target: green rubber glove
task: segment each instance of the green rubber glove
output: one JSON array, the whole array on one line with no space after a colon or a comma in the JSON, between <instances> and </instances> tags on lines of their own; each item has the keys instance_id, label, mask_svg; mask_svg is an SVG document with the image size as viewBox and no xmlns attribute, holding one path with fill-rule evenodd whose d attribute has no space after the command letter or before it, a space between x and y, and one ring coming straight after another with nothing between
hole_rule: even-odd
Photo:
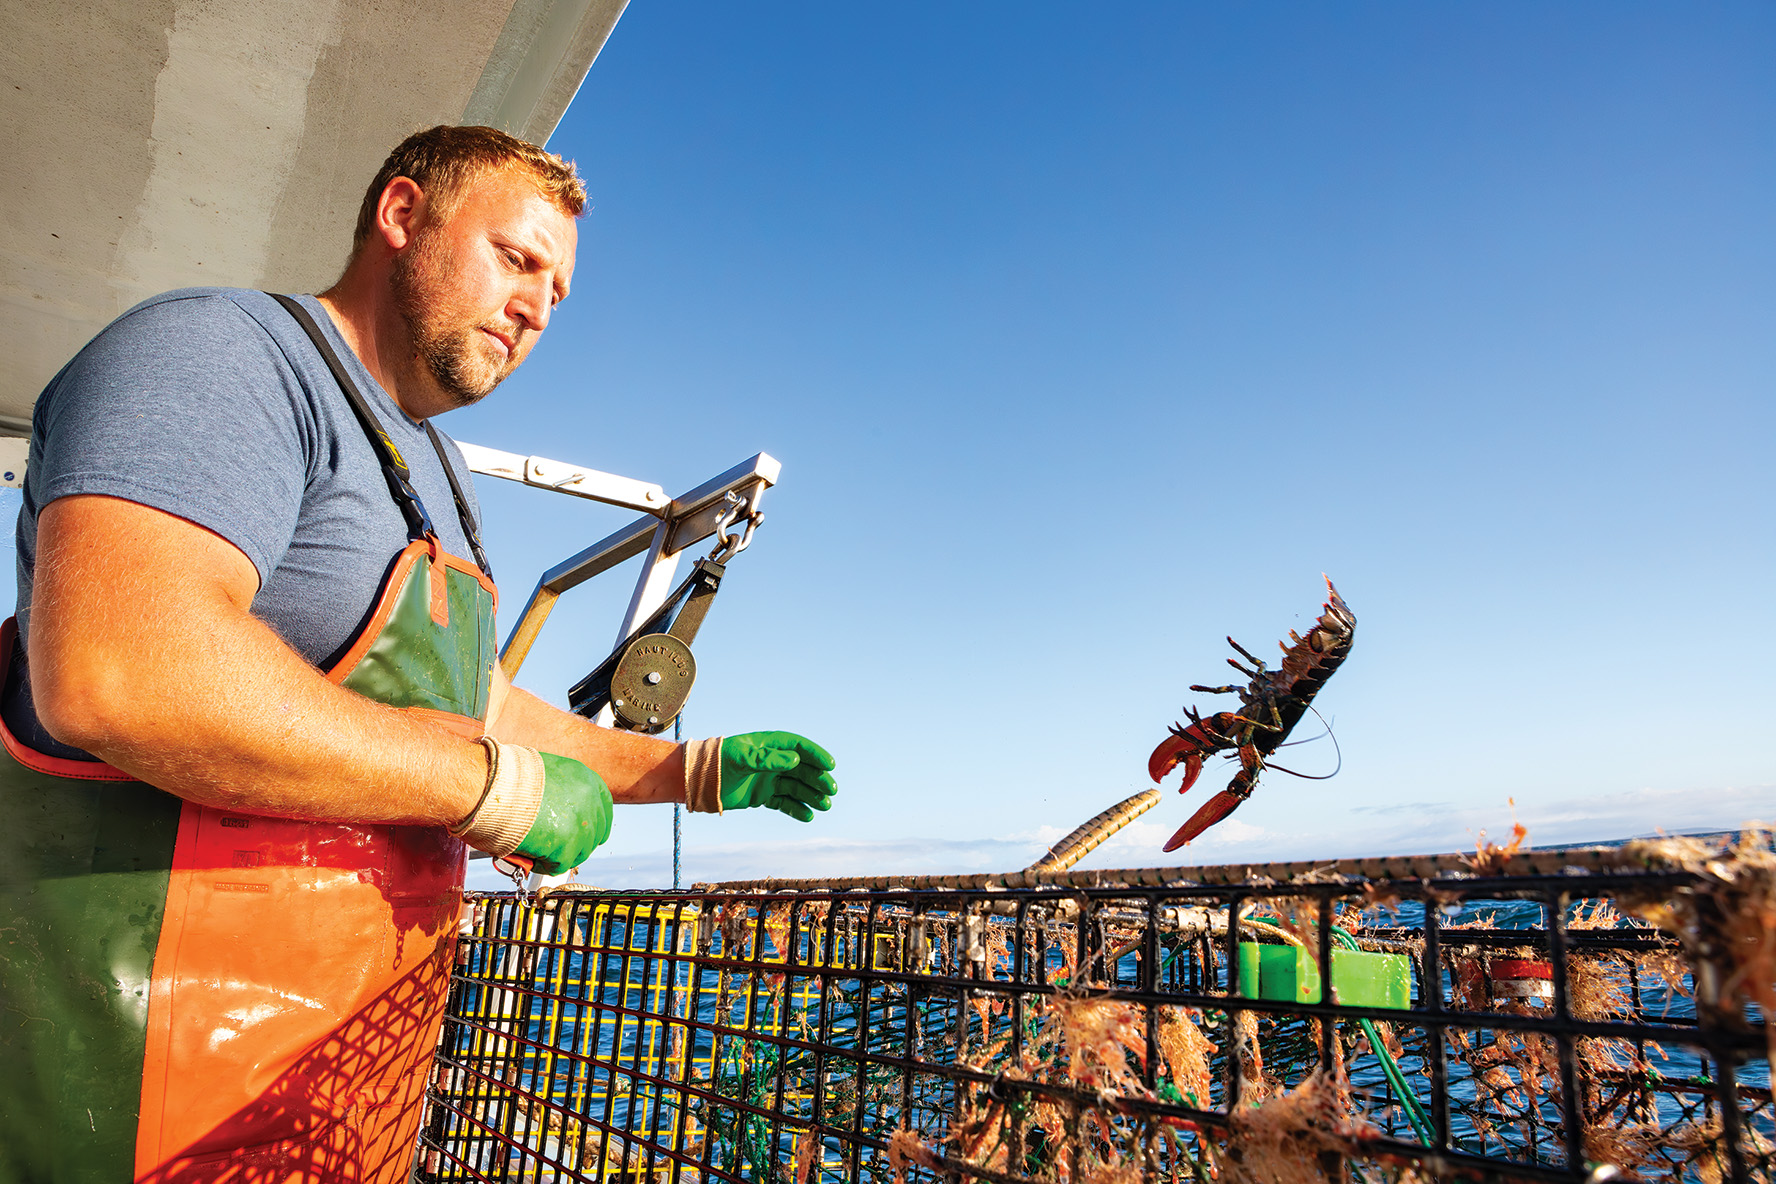
<instances>
[{"instance_id":1,"label":"green rubber glove","mask_svg":"<svg viewBox=\"0 0 1776 1184\"><path fill-rule=\"evenodd\" d=\"M771 807L803 822L811 821L814 810L827 811L837 787L831 773L836 763L825 749L804 737L789 732L756 732L723 738L721 745L720 785L722 808L728 810L760 806Z\"/></svg>"},{"instance_id":2,"label":"green rubber glove","mask_svg":"<svg viewBox=\"0 0 1776 1184\"><path fill-rule=\"evenodd\" d=\"M579 761L545 752L540 754L545 770L545 784L537 816L514 853L534 860L534 870L547 874L559 874L578 866L609 837L613 813L613 797L601 776Z\"/></svg>"}]
</instances>

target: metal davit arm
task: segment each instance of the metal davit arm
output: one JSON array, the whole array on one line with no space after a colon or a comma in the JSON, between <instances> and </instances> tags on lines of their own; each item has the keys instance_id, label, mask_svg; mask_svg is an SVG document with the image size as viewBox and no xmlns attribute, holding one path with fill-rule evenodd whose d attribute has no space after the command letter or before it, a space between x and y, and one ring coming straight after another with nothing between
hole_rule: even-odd
<instances>
[{"instance_id":1,"label":"metal davit arm","mask_svg":"<svg viewBox=\"0 0 1776 1184\"><path fill-rule=\"evenodd\" d=\"M615 641L619 644L664 603L672 588L681 552L715 535L734 516L730 493L745 500L743 514L755 525L763 492L778 481L781 464L762 452L668 502L661 487L538 457L525 457L468 444L459 444L472 471L551 491L644 511L642 516L545 572L501 649L500 662L508 678L515 677L560 594L642 553L647 555ZM609 723L608 712L600 714L599 723Z\"/></svg>"}]
</instances>

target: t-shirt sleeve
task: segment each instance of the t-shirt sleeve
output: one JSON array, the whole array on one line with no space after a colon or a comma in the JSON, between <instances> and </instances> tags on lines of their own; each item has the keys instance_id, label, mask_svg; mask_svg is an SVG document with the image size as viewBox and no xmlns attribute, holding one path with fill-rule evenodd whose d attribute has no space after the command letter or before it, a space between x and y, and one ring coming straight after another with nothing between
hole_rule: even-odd
<instances>
[{"instance_id":1,"label":"t-shirt sleeve","mask_svg":"<svg viewBox=\"0 0 1776 1184\"><path fill-rule=\"evenodd\" d=\"M228 297L203 295L166 300L134 309L96 338L64 370L46 402L42 452L30 477L38 510L57 498L79 494L100 494L130 500L199 524L231 542L255 564L262 587L284 555L293 535L308 475L314 415L282 350L263 327Z\"/></svg>"}]
</instances>

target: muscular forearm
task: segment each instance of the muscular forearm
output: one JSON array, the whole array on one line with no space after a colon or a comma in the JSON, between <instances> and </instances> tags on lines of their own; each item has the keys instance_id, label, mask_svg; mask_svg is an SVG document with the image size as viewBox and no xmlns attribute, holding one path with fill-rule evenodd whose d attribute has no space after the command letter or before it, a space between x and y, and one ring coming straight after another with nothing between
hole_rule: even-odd
<instances>
[{"instance_id":1,"label":"muscular forearm","mask_svg":"<svg viewBox=\"0 0 1776 1184\"><path fill-rule=\"evenodd\" d=\"M598 772L608 784L614 800L620 803L653 803L682 801L684 788L683 748L670 741L597 726L581 717L557 709L525 691L511 687L498 702L498 712L488 731L501 741L525 745L579 760Z\"/></svg>"},{"instance_id":2,"label":"muscular forearm","mask_svg":"<svg viewBox=\"0 0 1776 1184\"><path fill-rule=\"evenodd\" d=\"M84 748L126 772L188 800L247 811L331 820L434 824L456 822L474 807L486 779L486 757L481 745L329 683L248 611L258 580L245 556L218 536L150 509L109 498L75 497L56 501L43 511L29 647L34 695L45 725L60 740Z\"/></svg>"}]
</instances>

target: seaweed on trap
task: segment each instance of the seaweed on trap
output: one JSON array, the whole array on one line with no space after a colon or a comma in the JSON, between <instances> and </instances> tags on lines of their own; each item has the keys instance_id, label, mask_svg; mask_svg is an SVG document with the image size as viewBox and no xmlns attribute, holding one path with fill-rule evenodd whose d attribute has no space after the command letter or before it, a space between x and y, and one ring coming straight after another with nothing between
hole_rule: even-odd
<instances>
[{"instance_id":1,"label":"seaweed on trap","mask_svg":"<svg viewBox=\"0 0 1776 1184\"><path fill-rule=\"evenodd\" d=\"M1756 834L1725 850L1662 846L1557 853L1496 850L1474 858L1148 873L1056 872L1027 887L970 884L555 894L535 903L491 896L466 950L442 1047L425 1163L435 1179L903 1181L1406 1180L1453 1177L1585 1180L1601 1164L1651 1180L1769 1180L1776 1130L1767 1081L1773 859ZM1411 959L1413 996L1405 1011L1243 998L1230 972L1237 941L1294 944L1310 960L1342 939ZM1558 967L1557 998L1514 1002L1488 986L1504 967L1536 959Z\"/></svg>"}]
</instances>

